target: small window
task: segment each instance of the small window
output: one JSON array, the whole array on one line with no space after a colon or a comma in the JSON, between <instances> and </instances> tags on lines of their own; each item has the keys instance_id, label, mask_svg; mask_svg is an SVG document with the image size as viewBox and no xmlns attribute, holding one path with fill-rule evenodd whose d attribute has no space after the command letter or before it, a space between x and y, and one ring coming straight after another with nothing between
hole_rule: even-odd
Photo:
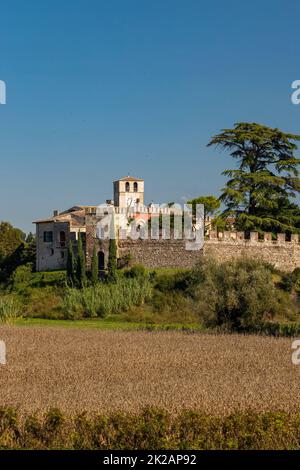
<instances>
[{"instance_id":1,"label":"small window","mask_svg":"<svg viewBox=\"0 0 300 470\"><path fill-rule=\"evenodd\" d=\"M126 182L125 187L126 192L129 192L130 190L130 183L128 182Z\"/></svg>"},{"instance_id":2,"label":"small window","mask_svg":"<svg viewBox=\"0 0 300 470\"><path fill-rule=\"evenodd\" d=\"M44 238L44 242L47 243L52 243L53 241L53 232L51 231L44 231L44 235L43 233Z\"/></svg>"},{"instance_id":3,"label":"small window","mask_svg":"<svg viewBox=\"0 0 300 470\"><path fill-rule=\"evenodd\" d=\"M136 182L134 182L133 189L134 187L134 192L138 192L138 183Z\"/></svg>"},{"instance_id":4,"label":"small window","mask_svg":"<svg viewBox=\"0 0 300 470\"><path fill-rule=\"evenodd\" d=\"M65 257L65 253L66 252L62 251L60 253L62 259L66 258Z\"/></svg>"},{"instance_id":5,"label":"small window","mask_svg":"<svg viewBox=\"0 0 300 470\"><path fill-rule=\"evenodd\" d=\"M65 247L66 245L66 233L63 231L61 231L60 234L60 246Z\"/></svg>"}]
</instances>

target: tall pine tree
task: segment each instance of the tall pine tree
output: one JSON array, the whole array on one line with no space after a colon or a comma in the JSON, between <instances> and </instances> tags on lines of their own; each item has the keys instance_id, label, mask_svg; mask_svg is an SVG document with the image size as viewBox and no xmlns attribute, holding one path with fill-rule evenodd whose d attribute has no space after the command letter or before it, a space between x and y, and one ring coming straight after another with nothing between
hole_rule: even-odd
<instances>
[{"instance_id":1,"label":"tall pine tree","mask_svg":"<svg viewBox=\"0 0 300 470\"><path fill-rule=\"evenodd\" d=\"M300 181L298 177L298 167L300 160L293 155L297 149L296 141L300 141L300 136L283 132L276 128L271 128L255 123L237 123L233 129L225 129L219 134L212 138L208 146L215 146L228 151L237 162L237 168L224 171L223 174L229 178L220 198L227 208L223 213L224 218L230 215L235 215L235 229L249 231L270 231L275 233L282 232L290 233L298 231L300 220L300 212L298 206L290 200L300 192Z\"/></svg>"}]
</instances>

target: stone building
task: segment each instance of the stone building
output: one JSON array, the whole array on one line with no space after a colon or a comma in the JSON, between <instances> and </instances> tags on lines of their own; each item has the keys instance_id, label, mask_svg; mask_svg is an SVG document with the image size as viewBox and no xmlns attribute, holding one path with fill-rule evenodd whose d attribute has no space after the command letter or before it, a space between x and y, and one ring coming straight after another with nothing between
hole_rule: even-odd
<instances>
[{"instance_id":1,"label":"stone building","mask_svg":"<svg viewBox=\"0 0 300 470\"><path fill-rule=\"evenodd\" d=\"M99 254L99 265L100 269L105 269L107 262L108 240L103 240L96 235L96 227L100 220L104 218L108 213L113 213L117 222L117 230L125 226L131 213L135 213L137 207L143 207L144 203L144 179L136 178L128 176L113 182L113 188L114 200L108 199L105 204L85 206L81 205L75 206L60 213L56 209L53 213L52 217L34 221L36 225L37 255L36 271L44 271L65 269L67 260L67 250L70 239L72 241L75 253L77 248L78 234L81 234L83 245L86 255L87 266L89 267L93 250L94 244L97 244L97 250ZM140 214L141 219L146 219Z\"/></svg>"},{"instance_id":2,"label":"stone building","mask_svg":"<svg viewBox=\"0 0 300 470\"><path fill-rule=\"evenodd\" d=\"M37 271L43 271L65 269L67 261L67 247L71 239L76 254L78 237L80 232L83 242L83 246L86 256L86 266L90 268L94 245L98 253L99 269L106 269L108 260L109 238L106 234L112 215L117 244L119 262L130 257L133 263L140 263L150 268L161 267L181 267L186 268L194 266L202 256L211 255L222 262L236 257L245 256L266 261L283 270L290 271L300 266L300 246L297 234L293 235L288 239L285 234L278 234L275 240L270 233L265 233L262 238L255 232L247 235L241 232L218 232L210 231L201 249L193 250L187 249L186 239L177 237L175 229L171 230L169 239L164 239L160 229L155 237L144 237L143 234L148 233L149 220L162 215L172 213L182 218L182 213L180 209L171 209L167 206L144 205L144 180L128 176L118 180L113 183L114 200L107 200L105 204L86 206L75 206L61 213L54 211L53 216L49 218L35 221L37 238ZM134 219L137 237L129 236L128 229L131 219Z\"/></svg>"}]
</instances>

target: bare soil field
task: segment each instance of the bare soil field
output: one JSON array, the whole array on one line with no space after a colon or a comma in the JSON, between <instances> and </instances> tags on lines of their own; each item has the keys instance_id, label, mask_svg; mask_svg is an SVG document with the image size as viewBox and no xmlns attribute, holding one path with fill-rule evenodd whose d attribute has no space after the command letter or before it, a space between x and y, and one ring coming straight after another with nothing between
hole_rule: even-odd
<instances>
[{"instance_id":1,"label":"bare soil field","mask_svg":"<svg viewBox=\"0 0 300 470\"><path fill-rule=\"evenodd\" d=\"M0 366L0 406L12 406L27 412L44 411L51 407L58 407L67 412L108 412L116 410L135 412L146 406L160 407L173 412L179 412L187 408L200 409L207 413L224 415L233 411L251 409L255 411L273 410L300 411L299 391L300 383L300 367L291 363L291 339L235 335L191 334L180 332L105 331L81 329L0 326L0 339L6 341L7 355L7 365Z\"/></svg>"}]
</instances>

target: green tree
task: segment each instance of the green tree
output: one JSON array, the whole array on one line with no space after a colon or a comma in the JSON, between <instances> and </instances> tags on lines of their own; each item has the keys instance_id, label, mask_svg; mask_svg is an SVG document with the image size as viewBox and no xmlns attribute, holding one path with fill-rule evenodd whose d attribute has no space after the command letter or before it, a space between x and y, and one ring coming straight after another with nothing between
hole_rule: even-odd
<instances>
[{"instance_id":1,"label":"green tree","mask_svg":"<svg viewBox=\"0 0 300 470\"><path fill-rule=\"evenodd\" d=\"M212 195L208 195L210 196L201 196L188 201L187 202L187 203L192 205L194 211L195 209L197 204L203 204L204 206L204 213L205 217L209 215L213 215L218 208L219 210L221 204L218 198Z\"/></svg>"},{"instance_id":2,"label":"green tree","mask_svg":"<svg viewBox=\"0 0 300 470\"><path fill-rule=\"evenodd\" d=\"M76 272L77 284L79 288L82 288L86 286L86 272L85 257L83 249L82 238L81 234L79 231L78 238L78 250L77 261Z\"/></svg>"},{"instance_id":3,"label":"green tree","mask_svg":"<svg viewBox=\"0 0 300 470\"><path fill-rule=\"evenodd\" d=\"M75 286L76 284L76 259L74 255L73 247L72 242L73 241L69 240L67 255L67 282L69 286Z\"/></svg>"},{"instance_id":4,"label":"green tree","mask_svg":"<svg viewBox=\"0 0 300 470\"><path fill-rule=\"evenodd\" d=\"M107 277L109 282L116 282L117 276L117 247L116 240L115 223L114 218L111 219L110 236L109 246L108 263L108 275Z\"/></svg>"},{"instance_id":5,"label":"green tree","mask_svg":"<svg viewBox=\"0 0 300 470\"><path fill-rule=\"evenodd\" d=\"M91 271L91 279L92 283L94 286L98 283L99 279L99 268L98 257L97 252L96 245L94 245L93 250L92 262Z\"/></svg>"},{"instance_id":6,"label":"green tree","mask_svg":"<svg viewBox=\"0 0 300 470\"><path fill-rule=\"evenodd\" d=\"M36 237L35 236L32 232L29 232L26 237L25 241L29 244L35 242Z\"/></svg>"},{"instance_id":7,"label":"green tree","mask_svg":"<svg viewBox=\"0 0 300 470\"><path fill-rule=\"evenodd\" d=\"M236 123L233 129L223 129L221 133L212 138L208 146L214 146L230 152L231 156L237 161L237 168L222 173L229 178L220 198L221 202L227 207L221 216L235 215L235 225L238 230L248 231L253 230L291 233L296 231L300 223L300 215L298 206L290 200L296 196L300 189L300 182L297 168L300 161L294 154L297 148L295 141L300 141L300 136L283 132L276 128L271 128L255 123Z\"/></svg>"},{"instance_id":8,"label":"green tree","mask_svg":"<svg viewBox=\"0 0 300 470\"><path fill-rule=\"evenodd\" d=\"M15 228L10 224L6 222L0 222L0 282L7 282L16 268L24 264L31 264L34 269L36 262L36 246L35 239L29 239L25 241L25 234L19 229Z\"/></svg>"},{"instance_id":9,"label":"green tree","mask_svg":"<svg viewBox=\"0 0 300 470\"><path fill-rule=\"evenodd\" d=\"M194 215L196 212L196 205L199 204L203 204L204 208L204 220L206 220L208 215L213 216L220 207L221 204L219 199L213 195L208 195L210 196L201 196L188 201L187 202L187 203L192 205ZM206 224L205 225L205 231L210 227L210 223Z\"/></svg>"},{"instance_id":10,"label":"green tree","mask_svg":"<svg viewBox=\"0 0 300 470\"><path fill-rule=\"evenodd\" d=\"M25 239L25 234L19 229L14 227L8 222L1 221L0 224L0 263L7 257L11 255L18 247L24 243Z\"/></svg>"},{"instance_id":11,"label":"green tree","mask_svg":"<svg viewBox=\"0 0 300 470\"><path fill-rule=\"evenodd\" d=\"M108 280L111 282L115 282L117 277L117 248L116 241L113 237L112 239L111 237L109 245L108 267Z\"/></svg>"}]
</instances>

